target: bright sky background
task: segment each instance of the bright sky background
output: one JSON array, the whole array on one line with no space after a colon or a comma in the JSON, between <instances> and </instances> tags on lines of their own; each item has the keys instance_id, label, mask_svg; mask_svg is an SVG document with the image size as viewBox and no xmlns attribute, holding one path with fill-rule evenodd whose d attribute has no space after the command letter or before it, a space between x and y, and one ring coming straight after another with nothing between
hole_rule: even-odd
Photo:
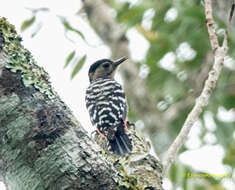
<instances>
[{"instance_id":1,"label":"bright sky background","mask_svg":"<svg viewBox=\"0 0 235 190\"><path fill-rule=\"evenodd\" d=\"M16 1L14 0L2 0L0 7L0 16L6 17L10 23L16 26L17 31L23 38L23 43L25 47L31 51L37 63L47 71L51 77L52 85L59 94L62 99L72 110L75 115L82 124L85 129L90 132L94 130L90 123L84 100L85 90L89 84L87 74L88 69L90 64L99 59L110 57L110 51L89 27L84 19L75 15L81 6L80 1L76 0L43 0L39 1L25 0ZM200 133L200 122L198 122L190 133L190 137L186 145L193 150L184 153L179 156L180 160L196 169L213 174L221 174L228 173L230 170L222 165L222 157L224 153L223 148L218 145L209 145L198 149L200 143L198 137ZM149 46L148 42L134 29L128 31L127 36L130 40L131 58L139 61L143 59L146 51ZM20 27L23 21L31 17L31 12L25 8L38 8L40 7L46 7L50 9L50 12L43 13L39 13L37 22L42 22L43 26L37 35L33 38L30 37L36 26L35 24L23 33L20 32ZM71 68L63 69L67 55L76 48L76 53L81 57L87 53L87 62L80 72L72 81L70 80ZM64 29L57 16L66 16L74 27L78 28L85 35L89 45L85 43L80 38L73 34L67 35L74 40L74 44L64 37ZM229 190L235 189L233 186L232 188L230 179L224 179L223 182ZM171 185L167 178L164 182L164 189L171 190ZM167 14L168 19L175 19L172 17L178 14L174 9L170 10L173 16ZM207 136L209 142L213 142L214 136ZM174 65L170 64L166 69L174 69ZM0 190L4 190L4 185L0 182ZM171 62L175 55L169 57L168 62ZM165 64L161 64L163 68ZM148 27L148 22L145 26ZM135 38L135 43L132 42ZM181 44L185 46L186 44Z\"/></svg>"}]
</instances>

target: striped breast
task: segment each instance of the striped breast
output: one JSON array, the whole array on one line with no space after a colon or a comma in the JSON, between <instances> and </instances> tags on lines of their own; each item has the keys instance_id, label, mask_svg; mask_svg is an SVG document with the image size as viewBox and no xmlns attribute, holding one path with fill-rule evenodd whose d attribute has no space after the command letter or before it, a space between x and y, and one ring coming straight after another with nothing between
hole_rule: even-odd
<instances>
[{"instance_id":1,"label":"striped breast","mask_svg":"<svg viewBox=\"0 0 235 190\"><path fill-rule=\"evenodd\" d=\"M107 127L118 125L121 122L126 119L127 110L127 106L124 92L122 89L121 85L114 80L112 79L98 79L93 82L90 85L87 89L85 98L88 111L89 112L92 124L97 126L102 133Z\"/></svg>"}]
</instances>

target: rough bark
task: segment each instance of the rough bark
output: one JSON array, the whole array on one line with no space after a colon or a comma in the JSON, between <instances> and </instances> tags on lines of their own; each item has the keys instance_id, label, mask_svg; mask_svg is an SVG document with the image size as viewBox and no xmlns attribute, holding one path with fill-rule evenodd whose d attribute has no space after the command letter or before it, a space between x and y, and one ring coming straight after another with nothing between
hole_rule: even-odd
<instances>
[{"instance_id":1,"label":"rough bark","mask_svg":"<svg viewBox=\"0 0 235 190\"><path fill-rule=\"evenodd\" d=\"M25 190L44 189L53 190L96 189L103 190L120 189L124 190L128 189L133 190L151 189L162 190L162 173L161 165L158 160L149 154L149 149L146 149L147 143L133 131L134 146L135 152L130 156L122 158L110 155L110 152L105 152L92 140L88 136L86 132L74 117L69 109L60 99L51 87L48 74L41 68L37 66L30 53L21 44L21 39L16 33L14 26L10 25L4 18L0 18L0 178L6 185L9 190ZM138 159L134 154L138 154ZM104 138L101 142L105 142Z\"/></svg>"},{"instance_id":2,"label":"rough bark","mask_svg":"<svg viewBox=\"0 0 235 190\"><path fill-rule=\"evenodd\" d=\"M125 157L120 159L120 157L110 152L107 145L107 140L102 136L97 133L95 134L94 139L97 143L104 151L104 157L110 162L114 164L118 171L122 170L126 177L122 180L122 184L125 184L127 179L129 185L127 186L132 188L132 185L139 189L143 189L162 190L162 166L159 160L157 159L149 153L150 146L139 132L135 128L134 124L127 123L128 129L127 133L131 136L133 147L132 153Z\"/></svg>"},{"instance_id":3,"label":"rough bark","mask_svg":"<svg viewBox=\"0 0 235 190\"><path fill-rule=\"evenodd\" d=\"M19 190L31 190L35 189L39 190L52 189L58 190L63 189L118 189L116 171L100 154L101 149L90 139L85 131L76 120L67 106L58 97L51 87L48 81L48 76L42 68L36 66L29 52L22 47L20 43L21 39L17 35L13 26L8 23L4 18L0 18L0 170L1 176L8 189Z\"/></svg>"}]
</instances>

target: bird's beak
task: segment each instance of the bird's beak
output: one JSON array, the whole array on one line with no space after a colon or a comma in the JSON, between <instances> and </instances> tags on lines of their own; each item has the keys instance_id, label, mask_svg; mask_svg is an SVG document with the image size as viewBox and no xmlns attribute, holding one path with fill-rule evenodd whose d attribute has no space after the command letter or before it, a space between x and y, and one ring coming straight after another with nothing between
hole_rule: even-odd
<instances>
[{"instance_id":1,"label":"bird's beak","mask_svg":"<svg viewBox=\"0 0 235 190\"><path fill-rule=\"evenodd\" d=\"M119 59L115 61L114 60L114 64L116 67L122 63L129 58L126 57L123 57Z\"/></svg>"}]
</instances>

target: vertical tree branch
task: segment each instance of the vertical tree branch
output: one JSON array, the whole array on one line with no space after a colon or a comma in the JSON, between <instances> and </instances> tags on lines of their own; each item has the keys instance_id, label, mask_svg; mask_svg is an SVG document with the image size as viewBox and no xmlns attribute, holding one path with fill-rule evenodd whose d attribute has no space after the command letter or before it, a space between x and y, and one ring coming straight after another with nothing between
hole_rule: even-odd
<instances>
[{"instance_id":1,"label":"vertical tree branch","mask_svg":"<svg viewBox=\"0 0 235 190\"><path fill-rule=\"evenodd\" d=\"M211 1L205 0L205 8L206 22L208 30L209 37L211 45L213 52L217 51L216 50L219 46L218 38L216 34L214 23L213 15L212 14L212 10Z\"/></svg>"},{"instance_id":2,"label":"vertical tree branch","mask_svg":"<svg viewBox=\"0 0 235 190\"><path fill-rule=\"evenodd\" d=\"M228 49L227 42L227 33L224 34L223 46L219 46L218 39L217 35L216 34L214 24L214 20L212 15L211 0L205 0L205 11L209 36L210 41L212 49L214 53L214 62L212 70L209 73L208 79L206 81L203 89L200 95L197 99L193 108L189 114L179 134L166 153L163 162L163 176L166 174L168 169L177 156L178 152L181 147L185 142L190 131L193 125L196 121L201 113L203 109L208 103L209 97L210 97L218 79L223 66L224 60L224 58L226 54Z\"/></svg>"}]
</instances>

